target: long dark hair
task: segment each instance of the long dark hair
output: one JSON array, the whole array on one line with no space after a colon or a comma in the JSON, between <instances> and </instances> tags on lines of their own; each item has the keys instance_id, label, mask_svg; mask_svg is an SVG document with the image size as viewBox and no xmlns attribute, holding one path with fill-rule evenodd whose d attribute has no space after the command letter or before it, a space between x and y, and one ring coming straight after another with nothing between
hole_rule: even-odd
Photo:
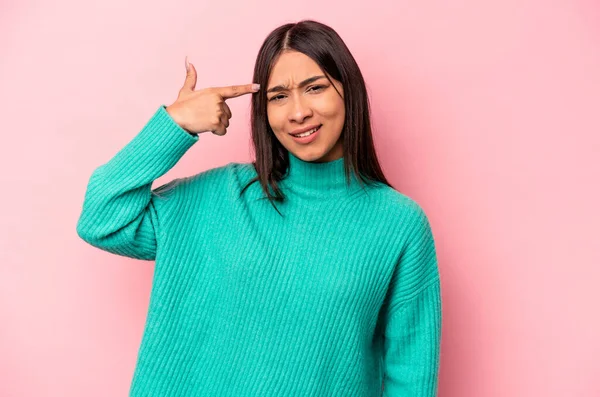
<instances>
[{"instance_id":1,"label":"long dark hair","mask_svg":"<svg viewBox=\"0 0 600 397\"><path fill-rule=\"evenodd\" d=\"M343 152L346 180L350 184L350 172L354 172L359 183L369 185L379 182L391 187L384 175L379 163L373 143L370 116L370 106L364 79L354 58L341 38L331 27L313 20L303 20L299 22L284 24L271 32L264 41L257 56L252 82L261 84L261 91L252 96L251 109L251 131L256 160L252 163L258 175L244 187L241 194L254 182L259 181L266 196L277 211L274 201L281 202L285 200L285 196L278 186L278 182L286 176L289 164L288 151L277 139L268 122L266 89L271 70L279 56L286 51L296 51L305 54L318 64L337 91L327 74L341 82L344 91L345 119L342 133L343 139Z\"/></svg>"}]
</instances>

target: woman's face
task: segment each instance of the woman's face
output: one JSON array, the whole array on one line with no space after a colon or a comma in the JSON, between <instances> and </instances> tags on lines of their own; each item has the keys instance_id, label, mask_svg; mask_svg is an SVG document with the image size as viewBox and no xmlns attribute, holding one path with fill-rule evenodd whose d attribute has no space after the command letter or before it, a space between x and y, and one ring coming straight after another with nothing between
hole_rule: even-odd
<instances>
[{"instance_id":1,"label":"woman's face","mask_svg":"<svg viewBox=\"0 0 600 397\"><path fill-rule=\"evenodd\" d=\"M326 162L338 159L343 156L343 149L341 135L344 124L345 114L345 108L343 99L334 88L318 65L309 57L302 53L294 51L282 53L272 69L267 86L267 111L268 121L277 138L285 148L299 158L305 161ZM317 132L306 138L294 138L290 133L300 130L320 126ZM341 82L329 77L343 96L343 88Z\"/></svg>"}]
</instances>

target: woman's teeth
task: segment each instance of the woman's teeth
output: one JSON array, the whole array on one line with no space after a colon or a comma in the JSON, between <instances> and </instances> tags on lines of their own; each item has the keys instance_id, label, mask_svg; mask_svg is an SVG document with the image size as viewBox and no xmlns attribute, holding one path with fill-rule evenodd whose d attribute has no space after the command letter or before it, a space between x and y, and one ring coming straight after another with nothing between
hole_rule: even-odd
<instances>
[{"instance_id":1,"label":"woman's teeth","mask_svg":"<svg viewBox=\"0 0 600 397\"><path fill-rule=\"evenodd\" d=\"M304 137L308 136L317 131L320 127L317 127L313 129L301 134L295 135L293 136L298 137Z\"/></svg>"}]
</instances>

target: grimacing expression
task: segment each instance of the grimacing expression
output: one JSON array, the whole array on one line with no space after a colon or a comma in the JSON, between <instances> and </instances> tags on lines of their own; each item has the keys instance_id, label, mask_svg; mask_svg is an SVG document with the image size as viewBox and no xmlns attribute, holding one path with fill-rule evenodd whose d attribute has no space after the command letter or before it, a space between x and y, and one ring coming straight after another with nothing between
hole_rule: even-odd
<instances>
[{"instance_id":1,"label":"grimacing expression","mask_svg":"<svg viewBox=\"0 0 600 397\"><path fill-rule=\"evenodd\" d=\"M306 55L296 51L286 51L281 54L274 65L268 80L267 89L267 113L269 125L282 145L297 157L305 161L326 162L341 158L343 154L343 149L341 135L343 129L345 117L345 109L344 100L332 85L316 62ZM314 140L309 143L299 143L292 138L289 132L312 125L321 125L320 129ZM342 83L329 76L343 97Z\"/></svg>"}]
</instances>

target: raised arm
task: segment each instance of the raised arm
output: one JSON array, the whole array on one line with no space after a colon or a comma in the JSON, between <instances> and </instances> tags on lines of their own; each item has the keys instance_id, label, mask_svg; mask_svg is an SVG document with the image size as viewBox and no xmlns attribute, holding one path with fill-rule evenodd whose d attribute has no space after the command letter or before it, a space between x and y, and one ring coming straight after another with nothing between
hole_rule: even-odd
<instances>
[{"instance_id":1,"label":"raised arm","mask_svg":"<svg viewBox=\"0 0 600 397\"><path fill-rule=\"evenodd\" d=\"M85 241L94 246L109 252L124 256L148 260L155 260L157 239L160 222L156 209L161 191L170 184L164 185L153 191L151 189L152 182L172 168L183 155L199 138L182 129L169 115L162 105L141 131L107 163L97 168L92 174L89 180L81 213L77 225L77 233Z\"/></svg>"},{"instance_id":2,"label":"raised arm","mask_svg":"<svg viewBox=\"0 0 600 397\"><path fill-rule=\"evenodd\" d=\"M199 139L198 134L209 131L218 136L226 135L232 113L224 100L256 92L260 86L251 84L209 88L195 90L197 75L194 65L188 63L186 58L186 78L176 101L167 107L161 106L138 134L108 162L95 170L89 180L81 214L77 224L77 233L83 240L96 247L115 254L141 259L155 260L161 221L158 209L163 200L159 195L172 193L174 189L166 189L170 183L151 191L152 182L172 168L191 146Z\"/></svg>"}]
</instances>

